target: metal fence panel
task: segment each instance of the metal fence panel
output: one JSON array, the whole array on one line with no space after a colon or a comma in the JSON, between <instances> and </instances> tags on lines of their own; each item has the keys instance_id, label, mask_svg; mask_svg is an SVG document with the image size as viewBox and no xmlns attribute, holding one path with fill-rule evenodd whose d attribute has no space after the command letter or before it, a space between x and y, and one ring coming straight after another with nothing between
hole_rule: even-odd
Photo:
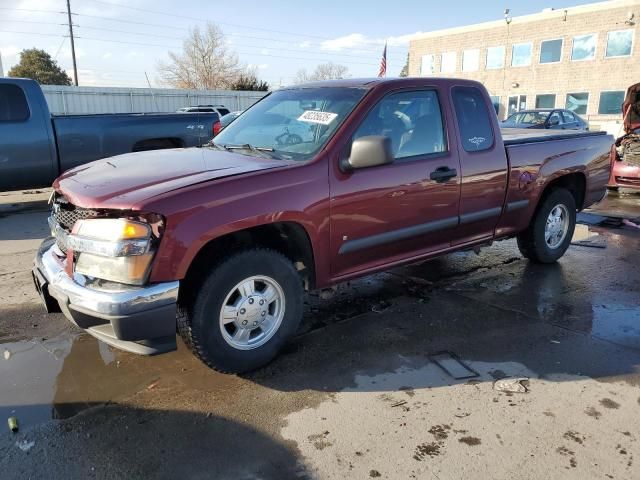
<instances>
[{"instance_id":1,"label":"metal fence panel","mask_svg":"<svg viewBox=\"0 0 640 480\"><path fill-rule=\"evenodd\" d=\"M206 104L221 104L232 111L245 109L267 94L267 92L246 91L204 90L161 89L137 88L95 87L55 86L42 86L50 111L54 114L62 115L69 114L131 113L173 112L182 107Z\"/></svg>"}]
</instances>

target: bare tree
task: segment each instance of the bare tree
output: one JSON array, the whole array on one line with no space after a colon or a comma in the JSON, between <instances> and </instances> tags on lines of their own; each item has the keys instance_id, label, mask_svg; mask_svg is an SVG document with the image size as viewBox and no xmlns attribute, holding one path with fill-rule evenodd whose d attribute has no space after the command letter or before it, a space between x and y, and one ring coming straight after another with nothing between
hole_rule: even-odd
<instances>
[{"instance_id":1,"label":"bare tree","mask_svg":"<svg viewBox=\"0 0 640 480\"><path fill-rule=\"evenodd\" d=\"M158 63L158 70L164 83L177 88L206 89L223 89L231 87L243 71L236 54L229 50L222 31L219 27L212 23L208 23L202 32L197 26L190 30L189 37L183 41L182 53L169 52L169 61Z\"/></svg>"},{"instance_id":2,"label":"bare tree","mask_svg":"<svg viewBox=\"0 0 640 480\"><path fill-rule=\"evenodd\" d=\"M308 73L305 68L297 71L295 82L299 84L312 81L340 79L349 77L348 68L345 66L329 62L327 63L318 65L312 73Z\"/></svg>"}]
</instances>

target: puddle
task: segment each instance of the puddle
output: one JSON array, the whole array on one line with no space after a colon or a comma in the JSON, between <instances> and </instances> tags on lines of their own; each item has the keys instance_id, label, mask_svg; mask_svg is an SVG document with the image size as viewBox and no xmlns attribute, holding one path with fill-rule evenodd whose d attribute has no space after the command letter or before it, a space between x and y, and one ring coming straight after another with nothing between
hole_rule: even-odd
<instances>
[{"instance_id":1,"label":"puddle","mask_svg":"<svg viewBox=\"0 0 640 480\"><path fill-rule=\"evenodd\" d=\"M178 351L150 357L136 355L115 349L85 333L78 333L46 339L37 339L0 343L0 421L5 422L9 416L17 416L21 429L53 419L62 419L71 417L90 407L108 403L126 403L128 399L147 391L169 399L174 397L173 392L195 392L204 399L211 398L227 403L224 399L238 391L238 386L245 381L238 377L217 373L207 368L192 355L184 345L179 342Z\"/></svg>"},{"instance_id":2,"label":"puddle","mask_svg":"<svg viewBox=\"0 0 640 480\"><path fill-rule=\"evenodd\" d=\"M121 365L120 356L135 358L129 354L119 352L85 334L78 334L43 340L37 339L0 344L0 421L14 415L23 427L54 419L68 418L93 405L108 402L124 395L132 394L148 383L155 373L146 368L147 363L142 359L137 369L134 362L127 362L127 366Z\"/></svg>"},{"instance_id":3,"label":"puddle","mask_svg":"<svg viewBox=\"0 0 640 480\"><path fill-rule=\"evenodd\" d=\"M636 305L629 305L614 303L608 303L600 305L593 305L592 335L599 338L623 345L635 348L640 348L640 308Z\"/></svg>"}]
</instances>

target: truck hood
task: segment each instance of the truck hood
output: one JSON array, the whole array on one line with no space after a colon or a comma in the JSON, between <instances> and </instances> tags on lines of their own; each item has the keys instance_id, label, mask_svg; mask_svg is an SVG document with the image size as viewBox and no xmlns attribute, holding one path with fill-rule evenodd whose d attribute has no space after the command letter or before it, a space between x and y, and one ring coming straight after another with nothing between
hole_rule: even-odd
<instances>
[{"instance_id":1,"label":"truck hood","mask_svg":"<svg viewBox=\"0 0 640 480\"><path fill-rule=\"evenodd\" d=\"M640 83L633 85L628 88L622 108L625 133L633 133L636 129L640 128Z\"/></svg>"},{"instance_id":2,"label":"truck hood","mask_svg":"<svg viewBox=\"0 0 640 480\"><path fill-rule=\"evenodd\" d=\"M275 160L204 148L157 150L125 154L96 161L71 169L59 177L53 184L54 189L65 196L73 204L86 208L135 209L138 204L163 193L200 183L231 176L257 171L289 166L292 162L281 160Z\"/></svg>"}]
</instances>

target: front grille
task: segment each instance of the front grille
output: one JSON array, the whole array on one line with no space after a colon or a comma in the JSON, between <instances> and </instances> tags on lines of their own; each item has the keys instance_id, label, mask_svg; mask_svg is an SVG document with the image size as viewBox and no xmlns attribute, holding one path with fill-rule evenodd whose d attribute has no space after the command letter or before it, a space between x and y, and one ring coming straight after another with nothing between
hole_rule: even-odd
<instances>
[{"instance_id":1,"label":"front grille","mask_svg":"<svg viewBox=\"0 0 640 480\"><path fill-rule=\"evenodd\" d=\"M63 196L57 196L54 201L51 215L55 222L64 229L67 233L71 233L76 221L91 218L95 218L99 216L99 211L77 207L69 202ZM56 237L56 243L58 247L62 252L66 253L66 245L64 245L60 238Z\"/></svg>"}]
</instances>

